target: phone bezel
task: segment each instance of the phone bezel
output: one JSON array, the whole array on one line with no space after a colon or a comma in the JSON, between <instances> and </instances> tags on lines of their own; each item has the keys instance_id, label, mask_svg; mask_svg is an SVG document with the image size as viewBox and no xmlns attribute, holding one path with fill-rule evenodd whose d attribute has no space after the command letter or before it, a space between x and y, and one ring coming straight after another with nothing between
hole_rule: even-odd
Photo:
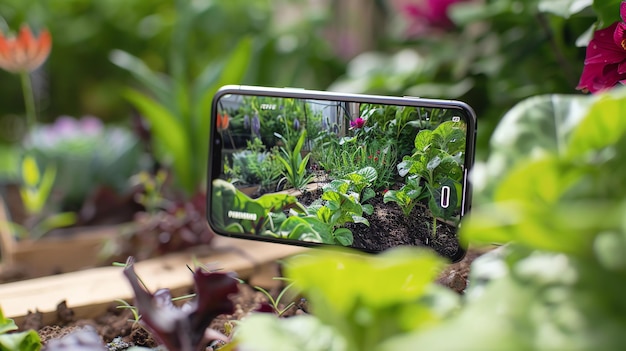
<instances>
[{"instance_id":1,"label":"phone bezel","mask_svg":"<svg viewBox=\"0 0 626 351\"><path fill-rule=\"evenodd\" d=\"M440 108L461 110L467 118L466 122L467 132L463 181L463 191L460 218L464 217L471 210L472 191L468 176L474 163L475 153L475 144L477 129L477 119L474 110L467 104L462 101L433 99L414 97L399 97L376 95L342 93L294 88L280 88L237 85L228 85L220 88L213 97L211 106L208 167L207 174L206 219L211 230L215 233L222 236L307 247L337 247L334 245L292 240L225 232L213 225L211 213L212 203L212 181L221 174L222 141L219 133L216 133L217 103L222 96L232 94L251 96L262 96L284 98L309 99L350 102L397 105L402 106ZM459 249L454 257L447 257L453 262L458 262L465 256L467 246L457 234ZM354 248L363 252L377 253L378 251Z\"/></svg>"}]
</instances>

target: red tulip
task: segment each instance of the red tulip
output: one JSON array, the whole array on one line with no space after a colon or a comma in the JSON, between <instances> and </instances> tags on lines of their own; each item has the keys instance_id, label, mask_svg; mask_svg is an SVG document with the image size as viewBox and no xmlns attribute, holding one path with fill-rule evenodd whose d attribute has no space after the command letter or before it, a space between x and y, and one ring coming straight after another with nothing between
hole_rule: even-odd
<instances>
[{"instance_id":1,"label":"red tulip","mask_svg":"<svg viewBox=\"0 0 626 351\"><path fill-rule=\"evenodd\" d=\"M218 113L217 118L217 127L218 131L222 131L228 129L229 125L229 119L230 121L228 114L224 113L222 114Z\"/></svg>"},{"instance_id":2,"label":"red tulip","mask_svg":"<svg viewBox=\"0 0 626 351\"><path fill-rule=\"evenodd\" d=\"M31 30L27 25L23 25L17 37L13 36L7 36L3 33L0 33L0 68L15 73L33 71L43 64L47 58L51 50L52 41L50 33L45 29L41 31L37 37L34 36Z\"/></svg>"}]
</instances>

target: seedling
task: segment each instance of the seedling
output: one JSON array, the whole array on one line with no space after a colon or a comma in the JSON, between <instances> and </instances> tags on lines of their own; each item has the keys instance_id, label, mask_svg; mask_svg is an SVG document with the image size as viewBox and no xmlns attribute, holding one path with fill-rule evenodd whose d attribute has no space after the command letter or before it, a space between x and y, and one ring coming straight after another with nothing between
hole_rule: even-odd
<instances>
[{"instance_id":1,"label":"seedling","mask_svg":"<svg viewBox=\"0 0 626 351\"><path fill-rule=\"evenodd\" d=\"M263 288L259 286L254 286L254 288L264 294L268 299L269 305L273 311L278 317L281 317L289 310L296 305L294 301L289 302L288 304L281 308L281 301L285 296L287 292L295 283L291 282L282 289L276 298L273 297L270 292ZM279 280L285 280L282 278L273 278Z\"/></svg>"}]
</instances>

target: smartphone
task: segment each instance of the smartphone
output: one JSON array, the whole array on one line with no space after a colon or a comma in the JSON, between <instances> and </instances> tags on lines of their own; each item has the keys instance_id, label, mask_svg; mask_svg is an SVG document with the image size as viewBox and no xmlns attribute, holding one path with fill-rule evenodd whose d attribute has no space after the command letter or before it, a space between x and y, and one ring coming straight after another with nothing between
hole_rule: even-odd
<instances>
[{"instance_id":1,"label":"smartphone","mask_svg":"<svg viewBox=\"0 0 626 351\"><path fill-rule=\"evenodd\" d=\"M463 258L465 250L457 235L460 220L470 210L471 192L468 175L474 160L476 115L467 104L457 101L338 93L289 88L273 88L246 86L224 86L216 93L212 102L207 197L207 220L214 233L231 237L305 246L345 246L368 252L378 252L400 245L426 246L454 262Z\"/></svg>"}]
</instances>

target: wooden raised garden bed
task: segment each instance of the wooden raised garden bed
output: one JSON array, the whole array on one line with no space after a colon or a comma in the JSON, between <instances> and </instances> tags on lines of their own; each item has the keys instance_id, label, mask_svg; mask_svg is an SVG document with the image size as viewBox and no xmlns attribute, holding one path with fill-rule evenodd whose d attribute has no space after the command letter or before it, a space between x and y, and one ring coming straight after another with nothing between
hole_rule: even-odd
<instances>
[{"instance_id":1,"label":"wooden raised garden bed","mask_svg":"<svg viewBox=\"0 0 626 351\"><path fill-rule=\"evenodd\" d=\"M132 291L122 272L122 268L110 266L51 276L0 285L0 304L6 317L14 318L19 325L29 312L40 311L43 315L44 323L52 323L55 319L56 306L64 300L74 311L76 318L89 318L103 313L109 304L118 299L132 300ZM193 267L198 262L221 270L236 272L240 278L247 278L269 269L276 260L307 250L301 247L235 239L217 236L211 247L203 251L177 253L135 263L136 270L151 290L169 287L174 295L186 293L189 287L193 284L192 275L187 266ZM271 272L269 276L278 274Z\"/></svg>"}]
</instances>

